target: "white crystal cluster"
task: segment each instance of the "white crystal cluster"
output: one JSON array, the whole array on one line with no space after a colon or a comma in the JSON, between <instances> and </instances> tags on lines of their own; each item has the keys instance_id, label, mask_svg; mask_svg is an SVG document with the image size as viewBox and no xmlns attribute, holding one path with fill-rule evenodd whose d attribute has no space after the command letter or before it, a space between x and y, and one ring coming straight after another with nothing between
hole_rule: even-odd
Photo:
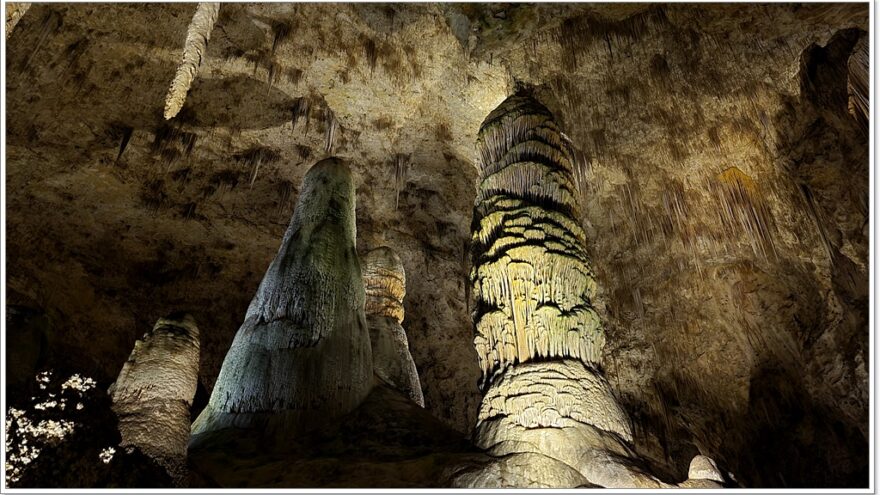
<instances>
[{"instance_id":1,"label":"white crystal cluster","mask_svg":"<svg viewBox=\"0 0 880 495\"><path fill-rule=\"evenodd\" d=\"M56 445L74 432L77 425L74 421L65 419L34 419L32 412L29 417L28 411L11 407L7 411L5 430L5 444L6 454L5 469L7 486L19 481L26 467L37 459L45 447ZM64 411L68 404L68 398L59 398L61 392L48 392L53 376L52 371L45 371L38 374L35 379L40 390L46 391L46 397L32 397L33 404L29 407L34 411L44 412L56 410ZM61 385L61 391L72 390L80 398L97 384L94 380L75 374ZM80 411L83 407L81 402L76 402L76 409Z\"/></svg>"}]
</instances>

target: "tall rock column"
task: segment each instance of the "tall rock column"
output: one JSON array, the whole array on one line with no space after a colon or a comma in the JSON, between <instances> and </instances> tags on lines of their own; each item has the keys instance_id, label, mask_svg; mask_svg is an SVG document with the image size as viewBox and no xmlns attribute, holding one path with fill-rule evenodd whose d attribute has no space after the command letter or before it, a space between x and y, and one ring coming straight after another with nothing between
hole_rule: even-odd
<instances>
[{"instance_id":1,"label":"tall rock column","mask_svg":"<svg viewBox=\"0 0 880 495\"><path fill-rule=\"evenodd\" d=\"M406 292L406 281L404 268L398 256L391 248L383 246L370 251L363 258L366 299L365 310L372 346L374 369L379 377L424 408L424 400L418 373L409 349L407 336L402 326L404 315L403 299Z\"/></svg>"},{"instance_id":2,"label":"tall rock column","mask_svg":"<svg viewBox=\"0 0 880 495\"><path fill-rule=\"evenodd\" d=\"M355 187L348 166L339 159L329 158L315 164L306 174L294 212L278 253L268 269L226 356L208 404L192 426L193 445L199 442L199 435L229 427L253 428L281 441L319 426L352 410L365 398L373 384L372 354L364 313L365 292L355 245Z\"/></svg>"},{"instance_id":3,"label":"tall rock column","mask_svg":"<svg viewBox=\"0 0 880 495\"><path fill-rule=\"evenodd\" d=\"M495 109L482 124L478 139L481 173L473 223L471 279L476 300L474 343L482 370L484 395L474 436L478 445L500 459L479 470L461 474L454 483L460 486L563 487L567 486L644 487L666 486L637 468L629 445L632 440L631 422L617 402L599 368L605 334L592 302L596 282L587 256L585 235L577 220L578 212L570 153L549 110L529 96L512 96Z\"/></svg>"},{"instance_id":4,"label":"tall rock column","mask_svg":"<svg viewBox=\"0 0 880 495\"><path fill-rule=\"evenodd\" d=\"M190 410L197 388L199 364L199 331L193 318L187 314L174 314L158 320L153 329L136 342L133 350L115 382L108 391L112 399L112 406L119 419L119 428L122 439L121 447L134 446L166 468L177 486L185 486L187 478L186 463L187 446L190 434Z\"/></svg>"}]
</instances>

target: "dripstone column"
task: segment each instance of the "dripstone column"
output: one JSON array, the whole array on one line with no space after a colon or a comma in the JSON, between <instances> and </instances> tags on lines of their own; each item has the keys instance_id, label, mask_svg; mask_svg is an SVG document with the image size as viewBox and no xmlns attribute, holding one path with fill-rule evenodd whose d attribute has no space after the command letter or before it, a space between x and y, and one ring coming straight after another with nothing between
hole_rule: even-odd
<instances>
[{"instance_id":1,"label":"dripstone column","mask_svg":"<svg viewBox=\"0 0 880 495\"><path fill-rule=\"evenodd\" d=\"M370 341L364 314L365 294L359 261L355 246L355 188L349 167L340 159L330 158L317 163L306 174L294 212L278 253L268 269L226 356L208 405L192 426L193 445L199 442L200 435L228 427L251 428L281 441L322 425L351 411L361 403L373 386L373 371Z\"/></svg>"},{"instance_id":2,"label":"dripstone column","mask_svg":"<svg viewBox=\"0 0 880 495\"><path fill-rule=\"evenodd\" d=\"M199 331L193 318L187 314L173 314L157 321L153 329L137 342L115 383L107 390L112 400L112 407L119 419L119 428L122 439L121 447L135 446L166 468L177 486L185 486L187 477L186 464L187 446L190 434L190 410L197 388L199 364Z\"/></svg>"},{"instance_id":3,"label":"dripstone column","mask_svg":"<svg viewBox=\"0 0 880 495\"><path fill-rule=\"evenodd\" d=\"M404 268L399 258L391 248L381 247L368 252L363 259L366 300L365 311L371 339L373 356L374 370L379 377L424 408L424 400L418 373L409 349L407 336L402 326L404 315L403 301L406 291L406 281Z\"/></svg>"},{"instance_id":4,"label":"dripstone column","mask_svg":"<svg viewBox=\"0 0 880 495\"><path fill-rule=\"evenodd\" d=\"M481 175L473 222L471 282L476 299L474 343L482 371L484 395L474 437L478 445L500 459L479 470L462 473L454 483L459 486L534 487L598 486L613 487L659 487L664 485L637 467L631 448L632 432L629 418L619 406L600 368L605 335L592 301L596 285L586 250L586 237L577 220L579 214L569 150L551 113L531 96L511 96L495 109L482 124L478 139Z\"/></svg>"}]
</instances>

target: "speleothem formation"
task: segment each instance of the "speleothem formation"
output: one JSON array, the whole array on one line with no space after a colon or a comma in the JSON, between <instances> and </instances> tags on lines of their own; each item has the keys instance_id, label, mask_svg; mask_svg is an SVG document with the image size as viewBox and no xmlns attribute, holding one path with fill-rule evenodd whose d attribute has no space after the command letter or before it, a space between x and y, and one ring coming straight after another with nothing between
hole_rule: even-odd
<instances>
[{"instance_id":1,"label":"speleothem formation","mask_svg":"<svg viewBox=\"0 0 880 495\"><path fill-rule=\"evenodd\" d=\"M166 120L175 117L184 105L188 93L206 53L208 43L220 9L220 3L199 3L187 31L182 58L166 96L164 114Z\"/></svg>"},{"instance_id":2,"label":"speleothem formation","mask_svg":"<svg viewBox=\"0 0 880 495\"><path fill-rule=\"evenodd\" d=\"M383 246L369 251L362 260L364 283L366 294L365 311L371 339L374 370L379 377L424 408L424 399L416 367L411 355L407 337L402 325L404 318L403 300L406 292L406 281L404 268L398 256L391 248Z\"/></svg>"},{"instance_id":3,"label":"speleothem formation","mask_svg":"<svg viewBox=\"0 0 880 495\"><path fill-rule=\"evenodd\" d=\"M471 438L486 394L505 395L540 362L596 362L631 424L632 446L656 478L667 482L687 479L689 460L703 453L745 487L866 487L870 475L869 191L871 28L868 3L567 3L223 3L207 42L186 67L197 69L177 115L165 120L166 97L182 61L198 3L166 3L32 3L5 36L6 312L6 396L9 407L30 408L35 374L50 368L60 376L90 376L102 393L116 380L137 339L173 306L190 310L200 326L201 353L193 417L205 407L252 298L280 246L310 166L331 154L349 163L357 192L357 252L388 245L406 266L405 332L424 396L424 409L384 382L368 395L369 414L330 420L344 433L335 438L321 428L298 438L298 460L284 463L284 480L241 455L242 467L260 471L262 477L226 476L228 487L249 479L252 486L438 486L437 443L409 440L431 430L436 438ZM488 313L482 325L509 342L474 344L475 292L470 281L474 204L482 183L474 146L485 117L519 88L531 88L575 149L573 181L532 163L485 177L488 188L548 175L533 192L555 212L575 194L578 213L565 217L583 228L596 287L590 302L606 338L599 357L581 332L563 340L548 326L545 341L517 343L516 325ZM554 465L571 486L585 481L580 471L542 453L524 453L491 467L536 466L535 483ZM207 447L188 450L208 474L192 486L206 486L224 466ZM592 314L564 313L569 324L591 329ZM46 463L97 455L75 447ZM315 433L341 441L319 448ZM433 417L449 430L424 426Z\"/></svg>"},{"instance_id":4,"label":"speleothem formation","mask_svg":"<svg viewBox=\"0 0 880 495\"><path fill-rule=\"evenodd\" d=\"M15 26L31 5L29 2L6 2L5 38L8 40L10 35Z\"/></svg>"},{"instance_id":5,"label":"speleothem formation","mask_svg":"<svg viewBox=\"0 0 880 495\"><path fill-rule=\"evenodd\" d=\"M483 372L484 395L474 436L478 445L501 459L480 470L465 473L456 480L461 487L571 487L589 484L606 487L668 487L640 468L632 447L633 435L629 418L619 405L600 369L605 335L592 301L597 284L586 252L586 236L579 224L571 149L549 111L531 96L512 95L497 107L482 124L478 138L480 187L475 207L471 279L476 300L474 342Z\"/></svg>"},{"instance_id":6,"label":"speleothem formation","mask_svg":"<svg viewBox=\"0 0 880 495\"><path fill-rule=\"evenodd\" d=\"M163 466L178 486L187 486L186 458L190 432L190 410L197 388L199 364L199 330L192 315L175 313L158 320L152 330L136 342L116 381L108 391L113 403L112 407L119 420L119 429L122 439L120 447L136 447Z\"/></svg>"},{"instance_id":7,"label":"speleothem formation","mask_svg":"<svg viewBox=\"0 0 880 495\"><path fill-rule=\"evenodd\" d=\"M365 398L373 383L371 347L364 315L365 292L355 245L355 188L348 165L340 159L329 158L316 163L306 175L288 228L277 255L268 268L227 355L208 404L192 426L192 437L229 427L251 428L283 440L324 424L351 411Z\"/></svg>"}]
</instances>

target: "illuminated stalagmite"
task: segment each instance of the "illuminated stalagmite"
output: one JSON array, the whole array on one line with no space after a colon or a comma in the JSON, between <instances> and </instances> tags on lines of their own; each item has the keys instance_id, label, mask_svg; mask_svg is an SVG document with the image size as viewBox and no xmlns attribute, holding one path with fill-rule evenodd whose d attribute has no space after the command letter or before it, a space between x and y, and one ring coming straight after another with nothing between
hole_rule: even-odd
<instances>
[{"instance_id":1,"label":"illuminated stalagmite","mask_svg":"<svg viewBox=\"0 0 880 495\"><path fill-rule=\"evenodd\" d=\"M371 338L374 368L377 375L391 385L405 394L424 408L424 400L416 367L408 347L408 340L402 324L404 317L403 301L406 282L404 268L399 258L393 250L387 247L380 247L367 253L363 260L363 272L366 295L365 310Z\"/></svg>"},{"instance_id":2,"label":"illuminated stalagmite","mask_svg":"<svg viewBox=\"0 0 880 495\"><path fill-rule=\"evenodd\" d=\"M119 419L119 428L122 439L121 447L135 446L167 469L177 484L182 485L186 483L186 455L190 432L190 409L197 388L199 364L199 331L192 316L176 314L158 320L153 329L140 340L136 341L134 348L117 379L108 392L113 402L113 409Z\"/></svg>"},{"instance_id":3,"label":"illuminated stalagmite","mask_svg":"<svg viewBox=\"0 0 880 495\"><path fill-rule=\"evenodd\" d=\"M476 334L474 341L483 375L484 398L479 412L475 438L478 445L499 458L487 466L457 475L456 486L557 487L588 485L611 487L668 487L641 469L630 447L632 436L630 421L617 402L599 367L605 335L592 301L596 283L586 252L586 237L579 223L570 151L549 111L529 96L511 96L485 119L479 134L481 181L475 208L471 279L477 303L474 315Z\"/></svg>"},{"instance_id":4,"label":"illuminated stalagmite","mask_svg":"<svg viewBox=\"0 0 880 495\"><path fill-rule=\"evenodd\" d=\"M354 409L370 391L373 374L370 342L364 314L365 292L355 245L355 187L348 166L339 159L329 158L318 163L306 174L294 212L278 253L268 269L226 356L208 405L193 424L192 432L194 436L227 427L253 428L282 439L323 424Z\"/></svg>"}]
</instances>

